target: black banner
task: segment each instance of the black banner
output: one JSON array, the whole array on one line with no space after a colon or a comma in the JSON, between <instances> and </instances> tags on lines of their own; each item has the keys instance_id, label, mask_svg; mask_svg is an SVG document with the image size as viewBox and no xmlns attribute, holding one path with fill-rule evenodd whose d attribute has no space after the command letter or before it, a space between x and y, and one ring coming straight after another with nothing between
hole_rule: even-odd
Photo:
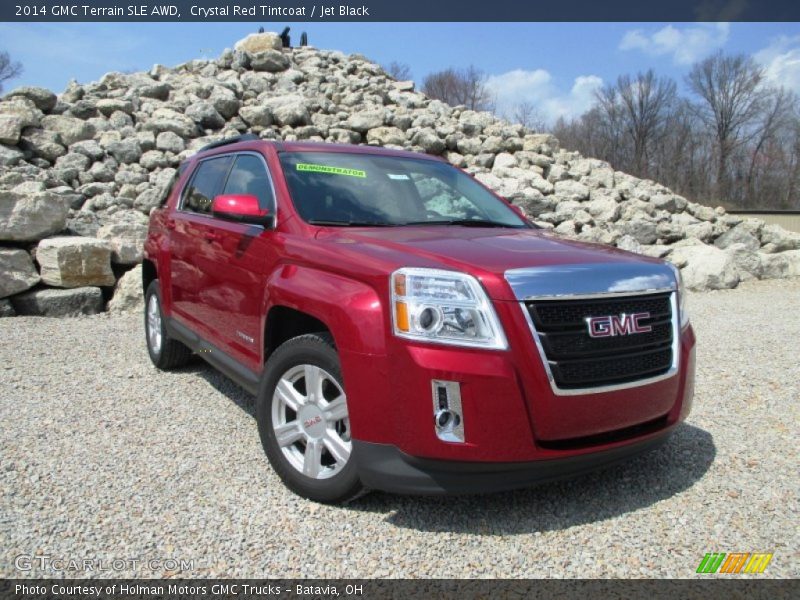
<instances>
[{"instance_id":1,"label":"black banner","mask_svg":"<svg viewBox=\"0 0 800 600\"><path fill-rule=\"evenodd\" d=\"M99 21L143 22L170 21L202 22L223 21L293 22L302 21L397 22L455 22L628 21L800 21L800 3L795 0L760 0L756 2L729 0L672 0L664 2L643 2L639 0L573 0L569 2L542 0L355 0L205 0L99 0L71 2L62 0L4 0L0 5L0 21L38 22L53 21Z\"/></svg>"},{"instance_id":2,"label":"black banner","mask_svg":"<svg viewBox=\"0 0 800 600\"><path fill-rule=\"evenodd\" d=\"M248 600L321 599L401 599L472 600L492 598L557 598L585 600L589 598L619 598L733 600L740 598L755 600L777 600L796 598L800 595L798 580L775 580L737 579L715 576L707 579L687 580L342 580L155 580L150 579L132 580L0 580L0 600L91 600Z\"/></svg>"}]
</instances>

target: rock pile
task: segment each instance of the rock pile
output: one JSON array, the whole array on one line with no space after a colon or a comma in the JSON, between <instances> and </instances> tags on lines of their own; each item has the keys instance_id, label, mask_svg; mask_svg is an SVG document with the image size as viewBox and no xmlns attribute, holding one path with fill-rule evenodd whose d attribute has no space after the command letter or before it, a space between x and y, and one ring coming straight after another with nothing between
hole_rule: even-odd
<instances>
[{"instance_id":1,"label":"rock pile","mask_svg":"<svg viewBox=\"0 0 800 600\"><path fill-rule=\"evenodd\" d=\"M251 36L215 60L194 60L171 69L156 64L148 73L110 73L91 85L70 84L60 96L42 88L22 87L0 100L0 314L77 314L101 311L111 297L110 309L123 310L138 306L140 291L135 284L150 210L157 206L179 163L209 141L250 131L266 139L305 140L392 146L443 156L517 204L540 225L580 240L602 243L671 260L682 269L687 285L696 289L735 287L741 279L800 276L800 235L691 202L660 185L613 170L609 164L560 149L559 140L463 107L452 107L413 91L413 83L393 81L380 67L361 56L309 48L282 49L277 34Z\"/></svg>"}]
</instances>

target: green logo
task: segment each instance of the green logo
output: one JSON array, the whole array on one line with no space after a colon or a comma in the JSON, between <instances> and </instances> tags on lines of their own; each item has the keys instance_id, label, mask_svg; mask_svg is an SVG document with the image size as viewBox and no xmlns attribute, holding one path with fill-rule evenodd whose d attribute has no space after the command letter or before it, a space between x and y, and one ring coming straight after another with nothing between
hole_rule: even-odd
<instances>
[{"instance_id":1,"label":"green logo","mask_svg":"<svg viewBox=\"0 0 800 600\"><path fill-rule=\"evenodd\" d=\"M353 169L324 165L305 163L299 163L295 166L297 171L322 173L362 178L366 178L366 172L362 170Z\"/></svg>"}]
</instances>

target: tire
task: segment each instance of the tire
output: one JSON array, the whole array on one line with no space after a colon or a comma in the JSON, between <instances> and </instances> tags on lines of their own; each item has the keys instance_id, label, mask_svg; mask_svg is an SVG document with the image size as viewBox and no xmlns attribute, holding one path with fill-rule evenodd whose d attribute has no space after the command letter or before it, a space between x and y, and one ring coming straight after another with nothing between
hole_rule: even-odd
<instances>
[{"instance_id":1,"label":"tire","mask_svg":"<svg viewBox=\"0 0 800 600\"><path fill-rule=\"evenodd\" d=\"M171 370L186 365L192 357L192 351L182 343L169 337L166 328L166 324L161 306L161 300L160 289L158 280L154 280L149 285L145 295L144 323L147 348L151 360L156 367L162 370Z\"/></svg>"},{"instance_id":2,"label":"tire","mask_svg":"<svg viewBox=\"0 0 800 600\"><path fill-rule=\"evenodd\" d=\"M326 332L296 337L282 344L267 361L256 400L256 415L262 446L272 466L285 485L295 493L305 498L322 503L342 503L361 495L363 490L353 458L346 396L343 385L339 359L331 337ZM312 385L316 391L309 394L308 384L315 381L320 383Z\"/></svg>"}]
</instances>

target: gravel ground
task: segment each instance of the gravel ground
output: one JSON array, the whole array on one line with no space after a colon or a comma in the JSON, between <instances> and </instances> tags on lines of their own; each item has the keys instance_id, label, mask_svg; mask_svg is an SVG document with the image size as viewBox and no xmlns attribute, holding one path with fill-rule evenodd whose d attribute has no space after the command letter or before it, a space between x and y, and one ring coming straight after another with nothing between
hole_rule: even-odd
<instances>
[{"instance_id":1,"label":"gravel ground","mask_svg":"<svg viewBox=\"0 0 800 600\"><path fill-rule=\"evenodd\" d=\"M690 309L699 340L697 388L693 415L663 449L620 466L568 482L513 493L455 498L414 498L372 493L341 509L303 501L287 491L268 466L256 434L251 397L203 363L172 374L157 372L148 362L139 315L55 320L36 318L0 319L0 421L1 425L0 576L53 574L35 570L22 574L14 568L15 556L34 554L71 559L185 559L195 564L179 576L332 577L691 577L705 552L775 552L764 578L800 576L798 497L800 280L752 282L734 290L691 295ZM163 576L165 571L138 568L109 573L118 576Z\"/></svg>"}]
</instances>

